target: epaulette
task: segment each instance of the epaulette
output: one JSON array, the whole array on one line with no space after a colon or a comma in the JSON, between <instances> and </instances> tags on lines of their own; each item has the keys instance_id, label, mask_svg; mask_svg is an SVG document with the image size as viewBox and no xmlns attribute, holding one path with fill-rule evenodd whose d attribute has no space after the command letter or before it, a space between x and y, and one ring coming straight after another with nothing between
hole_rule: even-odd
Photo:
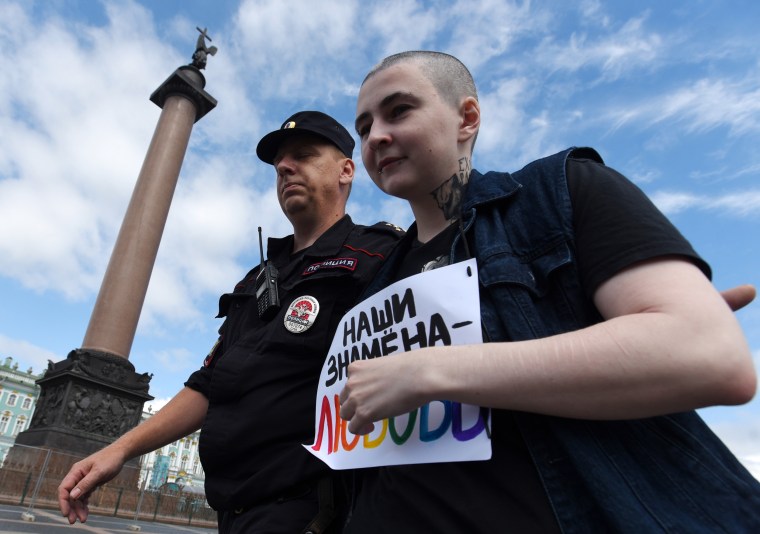
<instances>
[{"instance_id":1,"label":"epaulette","mask_svg":"<svg viewBox=\"0 0 760 534\"><path fill-rule=\"evenodd\" d=\"M243 292L248 284L254 279L259 270L260 266L256 266L249 271L244 278L235 285L233 292L238 293Z\"/></svg>"},{"instance_id":2,"label":"epaulette","mask_svg":"<svg viewBox=\"0 0 760 534\"><path fill-rule=\"evenodd\" d=\"M232 295L244 293L253 293L253 283L260 266L256 266L248 272L246 276L240 281L236 285L231 293L225 293L220 296L218 305L219 309L216 318L221 318L226 316L232 299Z\"/></svg>"},{"instance_id":3,"label":"epaulette","mask_svg":"<svg viewBox=\"0 0 760 534\"><path fill-rule=\"evenodd\" d=\"M374 230L379 230L386 233L390 233L397 236L401 237L405 235L405 231L400 227L392 223L384 221L380 221L366 228Z\"/></svg>"}]
</instances>

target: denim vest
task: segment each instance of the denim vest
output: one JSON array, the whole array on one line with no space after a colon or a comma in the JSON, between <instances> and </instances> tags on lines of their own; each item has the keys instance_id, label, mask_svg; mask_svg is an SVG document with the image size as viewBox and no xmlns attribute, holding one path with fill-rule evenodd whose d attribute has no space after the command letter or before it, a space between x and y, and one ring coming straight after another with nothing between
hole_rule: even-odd
<instances>
[{"instance_id":1,"label":"denim vest","mask_svg":"<svg viewBox=\"0 0 760 534\"><path fill-rule=\"evenodd\" d=\"M596 421L564 418L519 412L514 414L563 533L614 532L760 532L760 486L694 411L636 420ZM461 205L466 243L457 235L451 247L451 263L471 257L477 258L480 287L481 315L485 341L515 341L541 338L586 327L602 319L581 288L575 257L571 204L565 176L565 163L569 156L603 161L593 149L571 149L533 162L514 174L491 172L483 175L473 170ZM413 227L382 267L365 295L374 293L390 283L416 233Z\"/></svg>"}]
</instances>

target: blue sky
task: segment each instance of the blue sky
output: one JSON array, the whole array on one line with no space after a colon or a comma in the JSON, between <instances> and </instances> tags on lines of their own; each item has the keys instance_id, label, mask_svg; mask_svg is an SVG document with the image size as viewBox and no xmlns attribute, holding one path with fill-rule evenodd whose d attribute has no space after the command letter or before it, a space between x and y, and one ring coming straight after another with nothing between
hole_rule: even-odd
<instances>
[{"instance_id":1,"label":"blue sky","mask_svg":"<svg viewBox=\"0 0 760 534\"><path fill-rule=\"evenodd\" d=\"M480 170L515 170L531 160L572 145L593 145L610 165L631 178L657 203L712 266L718 289L746 282L760 286L760 151L760 36L760 4L750 0L599 2L532 1L297 0L30 1L0 0L0 29L4 58L0 81L0 357L12 356L21 368L42 372L48 359L58 361L81 344L113 244L160 112L147 98L175 68L190 61L199 26L207 28L219 52L208 61L206 88L220 104L194 127L130 358L138 371L154 373L151 389L156 406L179 390L216 340L216 300L259 261L256 227L261 225L266 236L289 234L289 227L276 202L272 168L258 161L254 151L257 140L299 109L321 109L351 126L360 80L385 55L408 49L435 49L455 54L472 69L479 91L484 119L473 163ZM702 415L756 476L760 477L760 399L742 407L703 409ZM358 160L358 174L348 209L358 223L389 220L406 227L412 220L406 204L378 193ZM758 366L760 358L760 304L754 304L738 314Z\"/></svg>"}]
</instances>

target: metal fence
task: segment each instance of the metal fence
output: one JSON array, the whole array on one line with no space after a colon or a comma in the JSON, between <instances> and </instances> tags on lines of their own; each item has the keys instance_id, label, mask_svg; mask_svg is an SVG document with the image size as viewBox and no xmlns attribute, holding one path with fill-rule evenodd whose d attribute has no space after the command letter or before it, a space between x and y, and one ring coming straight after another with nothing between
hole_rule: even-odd
<instances>
[{"instance_id":1,"label":"metal fence","mask_svg":"<svg viewBox=\"0 0 760 534\"><path fill-rule=\"evenodd\" d=\"M216 526L216 512L208 506L204 494L181 489L146 489L146 480L140 480L140 465L136 461L134 465L127 465L115 479L95 490L89 499L90 512L102 515L110 515L140 520L192 525L212 528ZM72 465L83 458L55 450L25 446L16 444L9 452L0 469L0 502L28 507L27 513L33 513L35 508L58 509L57 487Z\"/></svg>"}]
</instances>

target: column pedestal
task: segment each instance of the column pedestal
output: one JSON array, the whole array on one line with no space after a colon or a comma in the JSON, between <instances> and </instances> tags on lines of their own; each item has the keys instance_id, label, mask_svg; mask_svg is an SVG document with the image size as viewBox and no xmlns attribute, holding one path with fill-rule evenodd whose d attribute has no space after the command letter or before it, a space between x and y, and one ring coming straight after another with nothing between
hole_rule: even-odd
<instances>
[{"instance_id":1,"label":"column pedestal","mask_svg":"<svg viewBox=\"0 0 760 534\"><path fill-rule=\"evenodd\" d=\"M52 449L53 453L48 462L46 476L64 475L74 462L106 446L139 423L144 402L154 399L148 392L151 374L135 372L134 366L125 358L104 352L84 349L78 349L70 352L65 360L55 363L50 362L47 372L38 382L41 391L29 429L19 434L6 459L4 467L22 471L38 471L45 456L39 449ZM118 481L126 487L137 487L138 469L124 469ZM127 465L137 466L136 460Z\"/></svg>"}]
</instances>

